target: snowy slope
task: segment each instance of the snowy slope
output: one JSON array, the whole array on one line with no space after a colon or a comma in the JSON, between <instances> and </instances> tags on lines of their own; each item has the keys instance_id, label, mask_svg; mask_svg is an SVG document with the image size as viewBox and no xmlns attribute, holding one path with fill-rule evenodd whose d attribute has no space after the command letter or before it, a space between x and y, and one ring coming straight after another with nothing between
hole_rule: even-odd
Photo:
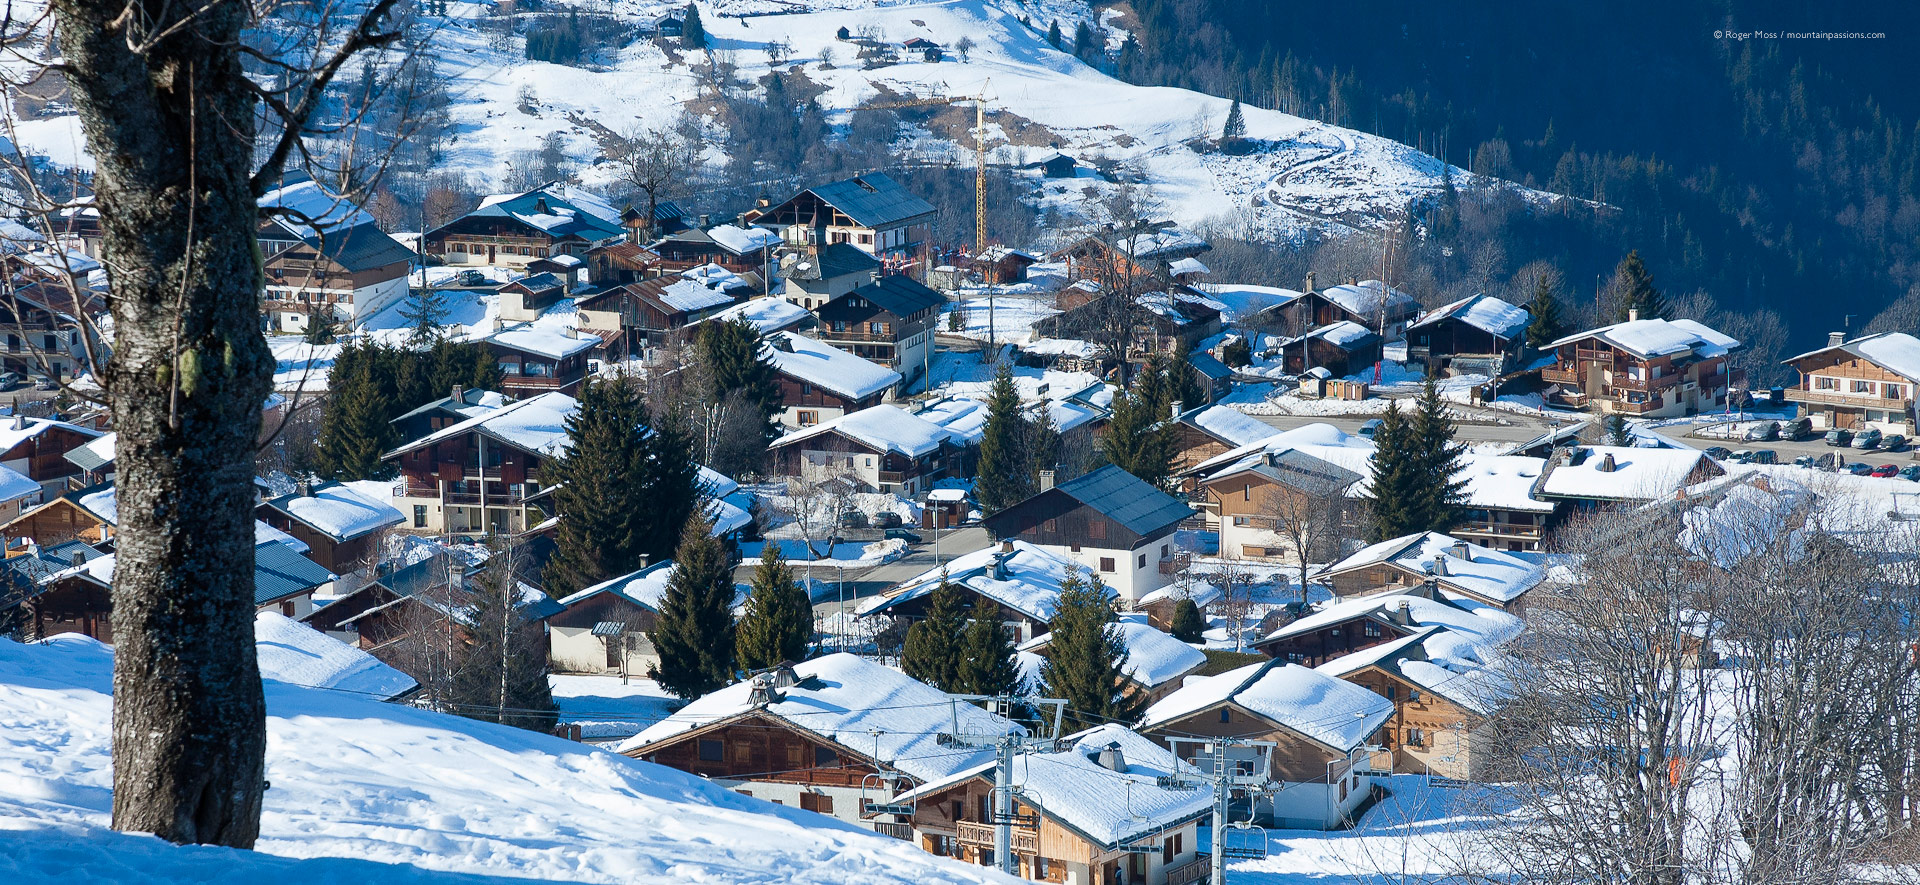
<instances>
[{"instance_id":1,"label":"snowy slope","mask_svg":"<svg viewBox=\"0 0 1920 885\"><path fill-rule=\"evenodd\" d=\"M443 167L480 173L505 170L516 154L535 150L549 133L560 133L570 155L586 164L598 155L587 120L617 132L665 124L684 109L717 124L694 67L716 54L736 65L741 79L755 80L771 70L764 48L776 39L791 45L790 59L780 67L828 88L821 103L845 124L845 111L881 94L892 98L982 94L989 96L990 162L1019 164L1061 150L1084 161L1104 157L1138 169L1149 182L1158 214L1190 225L1217 218L1243 225L1253 235L1282 240L1315 231L1372 227L1403 212L1409 201L1437 194L1445 163L1396 142L1269 110L1245 107L1246 135L1262 148L1243 156L1197 153L1185 144L1197 136L1217 136L1230 101L1183 89L1133 86L1114 79L1047 45L1043 30L1056 18L1069 35L1087 7L1062 0L947 0L943 2L871 0L709 0L698 4L713 46L710 53L635 41L600 71L526 60L518 39L509 50L494 49L481 29L483 4L455 2L446 17L424 16L439 71L450 78L451 116L459 131ZM866 70L855 57L858 46L835 39L838 29L871 26L891 45L918 36L946 45L949 60L931 64L903 51L901 63ZM970 107L950 113L938 132L920 132L908 163L971 163ZM21 140L60 162L84 161L70 120L38 121L20 130ZM1083 192L1111 187L1085 171L1074 181L1033 178L1043 201L1073 213L1085 200ZM582 5L644 20L681 4L678 0L640 0L626 4ZM1511 186L1536 202L1555 198L1451 168L1457 186ZM581 175L589 185L605 184L611 169L584 166ZM979 44L962 63L951 50L963 35ZM523 89L536 99L532 114L518 107ZM1111 45L1124 38L1116 28L1106 32ZM832 49L832 65L819 61L822 49ZM706 159L723 159L715 147Z\"/></svg>"},{"instance_id":2,"label":"snowy slope","mask_svg":"<svg viewBox=\"0 0 1920 885\"><path fill-rule=\"evenodd\" d=\"M369 700L362 695L267 683L269 788L257 852L167 846L154 838L109 832L111 650L89 639L62 637L34 646L0 640L0 882L91 881L179 883L276 881L344 883L387 882L501 883L519 881L658 883L945 883L1013 881L988 870L935 859L904 841L888 839L815 814L729 793L694 777L559 739Z\"/></svg>"}]
</instances>

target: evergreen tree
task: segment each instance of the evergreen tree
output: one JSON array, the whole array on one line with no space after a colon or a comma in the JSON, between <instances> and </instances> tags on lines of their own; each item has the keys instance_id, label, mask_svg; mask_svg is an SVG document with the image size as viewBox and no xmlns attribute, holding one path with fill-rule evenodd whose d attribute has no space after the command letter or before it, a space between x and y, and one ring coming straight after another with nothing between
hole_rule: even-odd
<instances>
[{"instance_id":1,"label":"evergreen tree","mask_svg":"<svg viewBox=\"0 0 1920 885\"><path fill-rule=\"evenodd\" d=\"M1252 350L1250 341L1244 337L1240 337L1226 344L1222 351L1222 360L1229 368L1242 368L1250 366L1252 362Z\"/></svg>"},{"instance_id":2,"label":"evergreen tree","mask_svg":"<svg viewBox=\"0 0 1920 885\"><path fill-rule=\"evenodd\" d=\"M738 628L736 651L740 667L745 670L761 670L787 662L798 662L805 659L813 636L811 602L779 554L780 544L769 543L764 546L760 561L751 580L751 593Z\"/></svg>"},{"instance_id":3,"label":"evergreen tree","mask_svg":"<svg viewBox=\"0 0 1920 885\"><path fill-rule=\"evenodd\" d=\"M1614 288L1619 300L1616 321L1628 321L1630 311L1636 311L1639 319L1669 319L1670 310L1659 290L1655 287L1652 275L1636 250L1632 250L1618 265L1614 279Z\"/></svg>"},{"instance_id":4,"label":"evergreen tree","mask_svg":"<svg viewBox=\"0 0 1920 885\"><path fill-rule=\"evenodd\" d=\"M1031 467L1032 457L1026 445L1028 435L1026 422L1009 364L1003 362L998 369L987 400L987 419L982 436L974 495L985 513L991 514L1021 501L1035 493Z\"/></svg>"},{"instance_id":5,"label":"evergreen tree","mask_svg":"<svg viewBox=\"0 0 1920 885\"><path fill-rule=\"evenodd\" d=\"M1397 403L1391 404L1375 434L1374 469L1367 500L1372 520L1372 540L1377 541L1425 531L1447 532L1462 520L1466 481L1454 478L1464 468L1461 459L1465 447L1453 440L1454 426L1430 379L1417 399L1411 416L1401 413Z\"/></svg>"},{"instance_id":6,"label":"evergreen tree","mask_svg":"<svg viewBox=\"0 0 1920 885\"><path fill-rule=\"evenodd\" d=\"M1015 662L1016 647L1011 634L1002 623L997 605L986 604L976 608L961 639L957 678L960 693L995 696L1020 694L1021 673Z\"/></svg>"},{"instance_id":7,"label":"evergreen tree","mask_svg":"<svg viewBox=\"0 0 1920 885\"><path fill-rule=\"evenodd\" d=\"M1222 143L1230 144L1244 138L1246 133L1246 126L1241 105L1238 99L1234 99L1231 104L1222 129Z\"/></svg>"},{"instance_id":8,"label":"evergreen tree","mask_svg":"<svg viewBox=\"0 0 1920 885\"><path fill-rule=\"evenodd\" d=\"M517 552L496 544L486 570L472 583L465 626L467 639L451 677L449 697L458 715L543 732L551 731L557 719L557 707L550 693L547 642L544 625L527 617L519 596L518 564L522 561Z\"/></svg>"},{"instance_id":9,"label":"evergreen tree","mask_svg":"<svg viewBox=\"0 0 1920 885\"><path fill-rule=\"evenodd\" d=\"M1191 599L1183 599L1176 605L1170 625L1170 634L1182 642L1195 643L1202 641L1206 623L1196 603Z\"/></svg>"},{"instance_id":10,"label":"evergreen tree","mask_svg":"<svg viewBox=\"0 0 1920 885\"><path fill-rule=\"evenodd\" d=\"M1418 484L1417 472L1421 469L1408 454L1412 446L1409 426L1396 401L1390 401L1373 436L1376 451L1372 459L1372 478L1368 486L1366 501L1370 518L1369 541L1376 542L1422 530L1413 527L1421 522L1414 490Z\"/></svg>"},{"instance_id":11,"label":"evergreen tree","mask_svg":"<svg viewBox=\"0 0 1920 885\"><path fill-rule=\"evenodd\" d=\"M692 431L685 417L675 411L653 414L653 425L645 441L635 483L635 498L639 503L634 514L633 538L635 551L657 561L672 554L678 544L682 544L680 527L703 512L709 493L702 484Z\"/></svg>"},{"instance_id":12,"label":"evergreen tree","mask_svg":"<svg viewBox=\"0 0 1920 885\"><path fill-rule=\"evenodd\" d=\"M699 339L699 352L711 378L710 402L724 402L729 394L738 392L758 409L766 422L767 439L771 439L775 426L772 419L781 412L782 402L776 374L768 354L770 348L756 326L744 320L738 319L724 323L702 323Z\"/></svg>"},{"instance_id":13,"label":"evergreen tree","mask_svg":"<svg viewBox=\"0 0 1920 885\"><path fill-rule=\"evenodd\" d=\"M1106 586L1072 568L1061 583L1060 598L1050 624L1052 636L1041 676L1047 696L1067 700L1065 715L1071 732L1112 721L1129 724L1137 719L1143 707L1143 697L1129 691L1126 675L1127 651Z\"/></svg>"},{"instance_id":14,"label":"evergreen tree","mask_svg":"<svg viewBox=\"0 0 1920 885\"><path fill-rule=\"evenodd\" d=\"M1565 335L1565 324L1561 314L1561 308L1549 274L1542 273L1538 275L1533 296L1526 306L1530 316L1526 334L1529 345L1536 348L1541 348Z\"/></svg>"},{"instance_id":15,"label":"evergreen tree","mask_svg":"<svg viewBox=\"0 0 1920 885\"><path fill-rule=\"evenodd\" d=\"M1087 22L1083 20L1077 25L1074 38L1073 54L1081 59L1090 63L1100 48L1092 30Z\"/></svg>"},{"instance_id":16,"label":"evergreen tree","mask_svg":"<svg viewBox=\"0 0 1920 885\"><path fill-rule=\"evenodd\" d=\"M555 548L544 571L543 587L557 598L638 569L642 551L638 533L643 516L661 503L642 494L648 444L645 408L633 383L623 376L590 380L579 393L579 408L567 419L568 449L551 463L551 481L559 485L552 494L560 517Z\"/></svg>"},{"instance_id":17,"label":"evergreen tree","mask_svg":"<svg viewBox=\"0 0 1920 885\"><path fill-rule=\"evenodd\" d=\"M685 13L681 41L683 47L689 49L704 49L708 47L709 41L697 7L690 2L685 8Z\"/></svg>"},{"instance_id":18,"label":"evergreen tree","mask_svg":"<svg viewBox=\"0 0 1920 885\"><path fill-rule=\"evenodd\" d=\"M317 465L324 476L341 480L359 480L381 478L391 474L380 456L394 440L389 403L375 374L374 348L362 345L343 348L341 359L329 374L329 393L323 412L324 419L318 441Z\"/></svg>"},{"instance_id":19,"label":"evergreen tree","mask_svg":"<svg viewBox=\"0 0 1920 885\"><path fill-rule=\"evenodd\" d=\"M1063 454L1063 441L1054 421L1048 404L1043 403L1030 420L1025 423L1026 441L1025 446L1031 475L1036 478L1036 491L1039 472L1043 470L1058 470Z\"/></svg>"},{"instance_id":20,"label":"evergreen tree","mask_svg":"<svg viewBox=\"0 0 1920 885\"><path fill-rule=\"evenodd\" d=\"M943 570L940 582L929 596L926 617L912 625L908 630L902 653L901 666L905 675L944 691L961 692L960 671L965 623L962 592L952 585Z\"/></svg>"},{"instance_id":21,"label":"evergreen tree","mask_svg":"<svg viewBox=\"0 0 1920 885\"><path fill-rule=\"evenodd\" d=\"M730 565L722 543L711 536L711 525L697 515L687 521L653 630L647 633L660 658L649 674L663 688L680 699L691 700L730 684L734 673L735 630L731 610L734 593Z\"/></svg>"},{"instance_id":22,"label":"evergreen tree","mask_svg":"<svg viewBox=\"0 0 1920 885\"><path fill-rule=\"evenodd\" d=\"M1046 39L1049 45L1057 50L1062 49L1063 39L1064 39L1057 20L1050 21L1050 23Z\"/></svg>"},{"instance_id":23,"label":"evergreen tree","mask_svg":"<svg viewBox=\"0 0 1920 885\"><path fill-rule=\"evenodd\" d=\"M400 316L406 321L410 330L409 342L415 344L425 343L441 337L443 333L443 325L449 312L446 294L430 286L424 286L414 290L408 299L400 306Z\"/></svg>"},{"instance_id":24,"label":"evergreen tree","mask_svg":"<svg viewBox=\"0 0 1920 885\"><path fill-rule=\"evenodd\" d=\"M1462 460L1467 446L1455 440L1457 428L1432 379L1428 377L1416 402L1416 407L1409 420L1409 428L1419 462L1422 466L1420 491L1425 524L1421 531L1449 532L1463 520L1467 481L1456 477L1466 468Z\"/></svg>"},{"instance_id":25,"label":"evergreen tree","mask_svg":"<svg viewBox=\"0 0 1920 885\"><path fill-rule=\"evenodd\" d=\"M1156 352L1148 358L1141 373L1134 379L1134 388L1141 402L1148 407L1151 413L1163 420L1171 415L1171 407L1175 398L1169 361L1164 354Z\"/></svg>"},{"instance_id":26,"label":"evergreen tree","mask_svg":"<svg viewBox=\"0 0 1920 885\"><path fill-rule=\"evenodd\" d=\"M305 312L306 324L302 334L303 341L308 344L321 345L334 343L338 338L339 324L331 305L316 299L308 302Z\"/></svg>"},{"instance_id":27,"label":"evergreen tree","mask_svg":"<svg viewBox=\"0 0 1920 885\"><path fill-rule=\"evenodd\" d=\"M1141 384L1136 383L1136 390L1117 392L1110 406L1111 416L1098 441L1099 451L1109 462L1156 486L1164 485L1171 472L1174 455L1174 438L1168 427L1163 424L1164 410L1156 407L1137 391Z\"/></svg>"},{"instance_id":28,"label":"evergreen tree","mask_svg":"<svg viewBox=\"0 0 1920 885\"><path fill-rule=\"evenodd\" d=\"M1191 351L1184 339L1178 346L1167 367L1169 394L1171 400L1181 403L1182 412L1201 407L1207 403L1208 397L1207 391L1201 382L1200 372L1191 363Z\"/></svg>"},{"instance_id":29,"label":"evergreen tree","mask_svg":"<svg viewBox=\"0 0 1920 885\"><path fill-rule=\"evenodd\" d=\"M1602 423L1607 444L1620 447L1627 447L1633 444L1626 420L1622 415L1613 414L1607 416Z\"/></svg>"}]
</instances>

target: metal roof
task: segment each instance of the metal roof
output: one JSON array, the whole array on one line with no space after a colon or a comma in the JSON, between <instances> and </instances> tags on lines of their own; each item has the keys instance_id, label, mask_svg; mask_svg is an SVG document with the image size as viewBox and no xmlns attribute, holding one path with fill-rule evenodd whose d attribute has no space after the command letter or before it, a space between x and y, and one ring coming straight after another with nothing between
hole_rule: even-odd
<instances>
[{"instance_id":1,"label":"metal roof","mask_svg":"<svg viewBox=\"0 0 1920 885\"><path fill-rule=\"evenodd\" d=\"M816 257L808 259L805 268L796 266L791 273L785 274L789 279L810 280L828 280L847 275L872 272L881 266L880 261L857 247L847 243L835 243L822 248Z\"/></svg>"},{"instance_id":2,"label":"metal roof","mask_svg":"<svg viewBox=\"0 0 1920 885\"><path fill-rule=\"evenodd\" d=\"M948 300L943 294L905 276L894 275L882 277L873 282L852 291L847 295L866 298L877 306L898 316L905 317L944 303Z\"/></svg>"},{"instance_id":3,"label":"metal roof","mask_svg":"<svg viewBox=\"0 0 1920 885\"><path fill-rule=\"evenodd\" d=\"M1195 515L1191 507L1163 491L1114 465L1109 465L1059 485L1057 490L1074 498L1138 535L1148 535Z\"/></svg>"},{"instance_id":4,"label":"metal roof","mask_svg":"<svg viewBox=\"0 0 1920 885\"><path fill-rule=\"evenodd\" d=\"M567 199L545 189L536 189L482 207L462 217L493 217L511 219L557 238L576 236L591 241L601 240L625 235L625 230ZM538 214L543 201L550 215L555 207L571 212L570 218L544 227L534 224L522 216ZM448 226L442 225L430 234Z\"/></svg>"},{"instance_id":5,"label":"metal roof","mask_svg":"<svg viewBox=\"0 0 1920 885\"><path fill-rule=\"evenodd\" d=\"M255 605L265 605L312 589L333 580L335 576L325 568L302 556L284 543L276 540L257 545L255 551L254 586Z\"/></svg>"},{"instance_id":6,"label":"metal roof","mask_svg":"<svg viewBox=\"0 0 1920 885\"><path fill-rule=\"evenodd\" d=\"M349 272L358 272L413 261L415 254L372 223L366 223L325 235L315 234L304 237L304 241Z\"/></svg>"},{"instance_id":7,"label":"metal roof","mask_svg":"<svg viewBox=\"0 0 1920 885\"><path fill-rule=\"evenodd\" d=\"M919 217L933 214L936 210L931 204L907 191L884 173L876 172L809 189L812 194L863 226L873 228L891 227Z\"/></svg>"},{"instance_id":8,"label":"metal roof","mask_svg":"<svg viewBox=\"0 0 1920 885\"><path fill-rule=\"evenodd\" d=\"M1233 375L1233 371L1212 355L1202 351L1197 351L1189 354L1188 361L1190 365L1211 380L1216 380L1230 379Z\"/></svg>"}]
</instances>

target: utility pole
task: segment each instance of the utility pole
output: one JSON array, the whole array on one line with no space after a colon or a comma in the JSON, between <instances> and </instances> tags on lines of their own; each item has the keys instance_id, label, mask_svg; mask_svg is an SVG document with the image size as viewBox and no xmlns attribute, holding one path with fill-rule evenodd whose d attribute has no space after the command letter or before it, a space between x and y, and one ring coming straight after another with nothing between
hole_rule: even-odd
<instances>
[{"instance_id":1,"label":"utility pole","mask_svg":"<svg viewBox=\"0 0 1920 885\"><path fill-rule=\"evenodd\" d=\"M1016 753L1037 750L1053 750L1057 744L1066 701L1062 699L1038 698L1022 699L1025 704L1053 708L1052 726L1048 738L1038 738L1019 732L994 733L962 732L958 725L957 705L961 701L986 701L990 710L1004 716L1012 711L1014 700L1010 695L991 696L950 694L954 707L950 712L952 724L950 731L937 737L941 745L996 749L997 756L991 813L995 827L995 863L1003 872L1018 877L1019 861L1012 848L1012 828L1015 823L1025 823L1032 818L1016 815L1013 810L1013 787L1011 771Z\"/></svg>"},{"instance_id":2,"label":"utility pole","mask_svg":"<svg viewBox=\"0 0 1920 885\"><path fill-rule=\"evenodd\" d=\"M1212 773L1202 772L1197 779L1177 774L1159 778L1157 782L1162 788L1192 790L1204 784L1211 785L1215 793L1211 829L1211 857L1210 885L1224 885L1226 859L1231 858L1257 858L1266 856L1265 847L1235 849L1227 847L1225 833L1230 824L1230 800L1236 787L1253 793L1268 789L1271 783L1270 765L1277 742L1231 738L1189 738L1173 737L1168 740L1176 757L1183 758L1179 748L1184 744L1198 745L1192 758L1197 760L1202 753L1213 755ZM1262 758L1268 771L1242 775L1234 774L1228 766L1227 751L1234 746L1265 748Z\"/></svg>"},{"instance_id":3,"label":"utility pole","mask_svg":"<svg viewBox=\"0 0 1920 885\"><path fill-rule=\"evenodd\" d=\"M1006 734L999 741L994 790L995 848L995 859L1002 872L1018 877L1018 863L1012 851L1012 796L1013 788L1011 774L1016 747L1021 739Z\"/></svg>"},{"instance_id":4,"label":"utility pole","mask_svg":"<svg viewBox=\"0 0 1920 885\"><path fill-rule=\"evenodd\" d=\"M1210 885L1225 885L1226 823L1229 814L1230 782L1224 775L1226 768L1226 751L1228 740L1215 741L1214 787L1215 791L1215 804L1211 831L1212 857L1210 876Z\"/></svg>"}]
</instances>

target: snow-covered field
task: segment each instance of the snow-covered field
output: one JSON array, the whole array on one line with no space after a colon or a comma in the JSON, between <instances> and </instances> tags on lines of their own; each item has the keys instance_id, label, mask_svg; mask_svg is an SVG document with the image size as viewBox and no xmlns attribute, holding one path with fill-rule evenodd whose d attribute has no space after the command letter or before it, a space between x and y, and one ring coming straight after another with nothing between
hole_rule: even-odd
<instances>
[{"instance_id":1,"label":"snow-covered field","mask_svg":"<svg viewBox=\"0 0 1920 885\"><path fill-rule=\"evenodd\" d=\"M757 561L762 554L766 543L779 544L780 555L791 566L804 566L808 564L819 567L865 568L898 558L907 552L905 542L898 539L864 542L841 542L828 549L823 541L813 544L811 557L808 542L800 539L776 539L768 542L746 542L739 544L744 562Z\"/></svg>"},{"instance_id":2,"label":"snow-covered field","mask_svg":"<svg viewBox=\"0 0 1920 885\"><path fill-rule=\"evenodd\" d=\"M667 717L677 702L653 681L634 674L625 685L619 676L579 675L557 675L550 676L552 696L560 710L560 723L580 726L582 740L600 742L626 738Z\"/></svg>"},{"instance_id":3,"label":"snow-covered field","mask_svg":"<svg viewBox=\"0 0 1920 885\"><path fill-rule=\"evenodd\" d=\"M552 737L371 700L361 695L267 683L269 787L257 851L172 846L152 837L110 831L111 650L89 639L65 636L32 646L0 639L0 882L329 883L405 882L480 885L537 880L616 883L973 883L1014 881L988 869L936 859L908 842L883 837L817 814L731 793L693 776Z\"/></svg>"}]
</instances>

